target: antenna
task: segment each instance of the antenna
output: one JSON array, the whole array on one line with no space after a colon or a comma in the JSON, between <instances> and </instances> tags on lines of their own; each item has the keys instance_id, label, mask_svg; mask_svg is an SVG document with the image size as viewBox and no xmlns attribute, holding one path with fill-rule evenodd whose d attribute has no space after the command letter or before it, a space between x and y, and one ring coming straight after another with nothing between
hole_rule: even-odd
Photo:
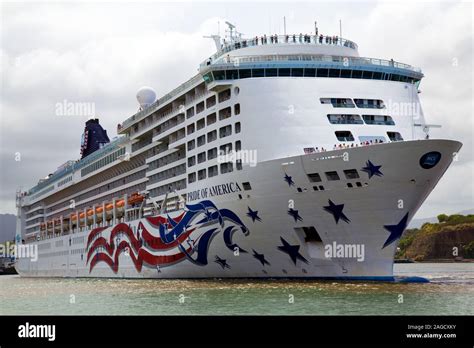
<instances>
[{"instance_id":1,"label":"antenna","mask_svg":"<svg viewBox=\"0 0 474 348\"><path fill-rule=\"evenodd\" d=\"M284 34L286 37L286 18L284 15L283 19L284 27Z\"/></svg>"},{"instance_id":2,"label":"antenna","mask_svg":"<svg viewBox=\"0 0 474 348\"><path fill-rule=\"evenodd\" d=\"M342 21L340 18L339 22L340 30L340 38L342 38ZM342 44L342 41L341 42Z\"/></svg>"}]
</instances>

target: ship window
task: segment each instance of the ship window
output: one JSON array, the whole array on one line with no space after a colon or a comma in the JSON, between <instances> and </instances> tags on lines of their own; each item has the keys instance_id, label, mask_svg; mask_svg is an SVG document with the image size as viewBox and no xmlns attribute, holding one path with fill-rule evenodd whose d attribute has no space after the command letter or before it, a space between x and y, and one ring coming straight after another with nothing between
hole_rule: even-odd
<instances>
[{"instance_id":1,"label":"ship window","mask_svg":"<svg viewBox=\"0 0 474 348\"><path fill-rule=\"evenodd\" d=\"M319 173L311 173L307 174L307 175L310 182L320 182L322 181L320 176Z\"/></svg>"},{"instance_id":2,"label":"ship window","mask_svg":"<svg viewBox=\"0 0 474 348\"><path fill-rule=\"evenodd\" d=\"M204 77L203 76L205 82L212 82L213 79L212 74L210 71L209 73L205 74Z\"/></svg>"},{"instance_id":3,"label":"ship window","mask_svg":"<svg viewBox=\"0 0 474 348\"><path fill-rule=\"evenodd\" d=\"M324 191L325 190L324 187L325 186L319 185L319 189L320 191Z\"/></svg>"},{"instance_id":4,"label":"ship window","mask_svg":"<svg viewBox=\"0 0 474 348\"><path fill-rule=\"evenodd\" d=\"M230 143L220 146L220 155L225 155L231 152L232 150L232 143Z\"/></svg>"},{"instance_id":5,"label":"ship window","mask_svg":"<svg viewBox=\"0 0 474 348\"><path fill-rule=\"evenodd\" d=\"M236 161L236 169L238 170L242 170L242 160L240 159Z\"/></svg>"},{"instance_id":6,"label":"ship window","mask_svg":"<svg viewBox=\"0 0 474 348\"><path fill-rule=\"evenodd\" d=\"M359 175L356 169L348 169L350 170L345 170L343 171L347 179L355 179L359 178Z\"/></svg>"},{"instance_id":7,"label":"ship window","mask_svg":"<svg viewBox=\"0 0 474 348\"><path fill-rule=\"evenodd\" d=\"M290 76L290 69L288 68L281 68L277 69L279 70L279 76L284 76L282 77Z\"/></svg>"},{"instance_id":8,"label":"ship window","mask_svg":"<svg viewBox=\"0 0 474 348\"><path fill-rule=\"evenodd\" d=\"M335 134L338 140L341 141L354 141L354 138L351 132L349 131L336 131Z\"/></svg>"},{"instance_id":9,"label":"ship window","mask_svg":"<svg viewBox=\"0 0 474 348\"><path fill-rule=\"evenodd\" d=\"M227 70L226 73L226 78L227 80L238 79L238 70Z\"/></svg>"},{"instance_id":10,"label":"ship window","mask_svg":"<svg viewBox=\"0 0 474 348\"><path fill-rule=\"evenodd\" d=\"M387 134L390 140L393 141L402 141L403 139L400 133L398 132L387 132Z\"/></svg>"},{"instance_id":11,"label":"ship window","mask_svg":"<svg viewBox=\"0 0 474 348\"><path fill-rule=\"evenodd\" d=\"M194 133L195 129L195 126L193 122L192 124L188 125L187 129L187 133L188 135Z\"/></svg>"},{"instance_id":12,"label":"ship window","mask_svg":"<svg viewBox=\"0 0 474 348\"><path fill-rule=\"evenodd\" d=\"M234 171L233 170L233 164L232 162L228 162L226 163L222 163L220 164L220 168L221 174L222 174Z\"/></svg>"},{"instance_id":13,"label":"ship window","mask_svg":"<svg viewBox=\"0 0 474 348\"><path fill-rule=\"evenodd\" d=\"M251 70L249 69L241 69L243 70L239 70L240 79L248 78L252 77L251 72Z\"/></svg>"},{"instance_id":14,"label":"ship window","mask_svg":"<svg viewBox=\"0 0 474 348\"><path fill-rule=\"evenodd\" d=\"M195 165L196 161L196 160L195 156L191 156L193 157L189 157L188 160L188 167L191 167Z\"/></svg>"},{"instance_id":15,"label":"ship window","mask_svg":"<svg viewBox=\"0 0 474 348\"><path fill-rule=\"evenodd\" d=\"M251 184L248 182L243 182L242 185L243 185L243 189L246 191L251 190Z\"/></svg>"},{"instance_id":16,"label":"ship window","mask_svg":"<svg viewBox=\"0 0 474 348\"><path fill-rule=\"evenodd\" d=\"M328 69L317 69L317 77L328 77Z\"/></svg>"},{"instance_id":17,"label":"ship window","mask_svg":"<svg viewBox=\"0 0 474 348\"><path fill-rule=\"evenodd\" d=\"M347 183L347 187L349 188L353 188L353 184L351 183Z\"/></svg>"},{"instance_id":18,"label":"ship window","mask_svg":"<svg viewBox=\"0 0 474 348\"><path fill-rule=\"evenodd\" d=\"M304 76L307 77L315 77L316 73L316 69L312 68L305 68L304 71Z\"/></svg>"},{"instance_id":19,"label":"ship window","mask_svg":"<svg viewBox=\"0 0 474 348\"><path fill-rule=\"evenodd\" d=\"M217 132L218 131L214 130L208 133L207 134L207 142L209 143L217 139Z\"/></svg>"},{"instance_id":20,"label":"ship window","mask_svg":"<svg viewBox=\"0 0 474 348\"><path fill-rule=\"evenodd\" d=\"M338 173L335 171L331 171L329 172L325 172L326 177L328 181L335 181L340 180Z\"/></svg>"},{"instance_id":21,"label":"ship window","mask_svg":"<svg viewBox=\"0 0 474 348\"><path fill-rule=\"evenodd\" d=\"M223 102L231 98L231 93L230 89L226 89L218 94L218 99L219 103Z\"/></svg>"},{"instance_id":22,"label":"ship window","mask_svg":"<svg viewBox=\"0 0 474 348\"><path fill-rule=\"evenodd\" d=\"M219 130L219 137L222 138L232 135L232 126L230 125L224 127L221 127Z\"/></svg>"},{"instance_id":23,"label":"ship window","mask_svg":"<svg viewBox=\"0 0 474 348\"><path fill-rule=\"evenodd\" d=\"M278 71L277 69L269 68L270 69L265 69L265 76L268 77L273 77L278 76Z\"/></svg>"},{"instance_id":24,"label":"ship window","mask_svg":"<svg viewBox=\"0 0 474 348\"><path fill-rule=\"evenodd\" d=\"M197 155L198 163L201 163L206 161L206 152L201 152L203 153L200 153Z\"/></svg>"},{"instance_id":25,"label":"ship window","mask_svg":"<svg viewBox=\"0 0 474 348\"><path fill-rule=\"evenodd\" d=\"M230 117L231 117L231 107L228 107L219 111L219 120L224 120Z\"/></svg>"},{"instance_id":26,"label":"ship window","mask_svg":"<svg viewBox=\"0 0 474 348\"><path fill-rule=\"evenodd\" d=\"M213 74L215 80L225 80L225 71L214 71Z\"/></svg>"},{"instance_id":27,"label":"ship window","mask_svg":"<svg viewBox=\"0 0 474 348\"><path fill-rule=\"evenodd\" d=\"M304 238L305 242L322 242L322 240L319 235L314 226L309 226L311 227L302 227L303 232L304 234ZM300 228L296 228L294 229L298 229Z\"/></svg>"},{"instance_id":28,"label":"ship window","mask_svg":"<svg viewBox=\"0 0 474 348\"><path fill-rule=\"evenodd\" d=\"M217 148L215 148L208 150L207 156L209 161L210 160L213 159L217 157Z\"/></svg>"},{"instance_id":29,"label":"ship window","mask_svg":"<svg viewBox=\"0 0 474 348\"><path fill-rule=\"evenodd\" d=\"M189 151L195 148L195 140L191 140L187 142L188 151Z\"/></svg>"},{"instance_id":30,"label":"ship window","mask_svg":"<svg viewBox=\"0 0 474 348\"><path fill-rule=\"evenodd\" d=\"M330 123L333 124L363 124L363 122L360 116L359 115L351 114L328 114L327 117Z\"/></svg>"},{"instance_id":31,"label":"ship window","mask_svg":"<svg viewBox=\"0 0 474 348\"><path fill-rule=\"evenodd\" d=\"M264 69L252 69L252 77L264 77Z\"/></svg>"},{"instance_id":32,"label":"ship window","mask_svg":"<svg viewBox=\"0 0 474 348\"><path fill-rule=\"evenodd\" d=\"M366 124L373 125L395 125L395 123L392 118L391 116L381 115L364 115L362 116Z\"/></svg>"},{"instance_id":33,"label":"ship window","mask_svg":"<svg viewBox=\"0 0 474 348\"><path fill-rule=\"evenodd\" d=\"M298 77L302 77L303 75L303 69L301 68L292 68L291 71L291 76Z\"/></svg>"},{"instance_id":34,"label":"ship window","mask_svg":"<svg viewBox=\"0 0 474 348\"><path fill-rule=\"evenodd\" d=\"M209 108L215 105L216 103L216 96L214 95L206 99L206 108Z\"/></svg>"},{"instance_id":35,"label":"ship window","mask_svg":"<svg viewBox=\"0 0 474 348\"><path fill-rule=\"evenodd\" d=\"M203 170L199 170L198 173L198 180L201 180L206 179L206 169L201 169Z\"/></svg>"},{"instance_id":36,"label":"ship window","mask_svg":"<svg viewBox=\"0 0 474 348\"><path fill-rule=\"evenodd\" d=\"M382 79L382 73L380 72L373 72L373 77L371 78L375 79L380 80Z\"/></svg>"},{"instance_id":37,"label":"ship window","mask_svg":"<svg viewBox=\"0 0 474 348\"><path fill-rule=\"evenodd\" d=\"M198 147L204 145L206 143L205 139L205 135L203 135L197 138L197 145Z\"/></svg>"},{"instance_id":38,"label":"ship window","mask_svg":"<svg viewBox=\"0 0 474 348\"><path fill-rule=\"evenodd\" d=\"M213 113L207 116L207 124L208 126L216 122L217 120L216 113Z\"/></svg>"},{"instance_id":39,"label":"ship window","mask_svg":"<svg viewBox=\"0 0 474 348\"><path fill-rule=\"evenodd\" d=\"M234 115L239 115L240 113L240 104L235 104L234 107Z\"/></svg>"},{"instance_id":40,"label":"ship window","mask_svg":"<svg viewBox=\"0 0 474 348\"><path fill-rule=\"evenodd\" d=\"M196 181L196 174L194 171L192 174L191 172L188 176L188 183L191 183Z\"/></svg>"},{"instance_id":41,"label":"ship window","mask_svg":"<svg viewBox=\"0 0 474 348\"><path fill-rule=\"evenodd\" d=\"M363 75L362 78L365 79L372 79L372 76L373 72L371 71L363 71Z\"/></svg>"},{"instance_id":42,"label":"ship window","mask_svg":"<svg viewBox=\"0 0 474 348\"><path fill-rule=\"evenodd\" d=\"M341 76L339 77L344 78L351 78L351 75L352 71L347 69L342 69L341 72Z\"/></svg>"},{"instance_id":43,"label":"ship window","mask_svg":"<svg viewBox=\"0 0 474 348\"><path fill-rule=\"evenodd\" d=\"M235 142L235 149L236 151L240 151L241 149L241 141L239 140Z\"/></svg>"},{"instance_id":44,"label":"ship window","mask_svg":"<svg viewBox=\"0 0 474 348\"><path fill-rule=\"evenodd\" d=\"M204 101L200 102L200 103L196 105L196 114L197 114L201 112L205 109Z\"/></svg>"},{"instance_id":45,"label":"ship window","mask_svg":"<svg viewBox=\"0 0 474 348\"><path fill-rule=\"evenodd\" d=\"M386 142L386 138L383 136L359 136L359 141L363 143L382 143Z\"/></svg>"},{"instance_id":46,"label":"ship window","mask_svg":"<svg viewBox=\"0 0 474 348\"><path fill-rule=\"evenodd\" d=\"M322 104L332 104L333 107L340 108L355 108L354 104L350 98L320 98L321 105Z\"/></svg>"},{"instance_id":47,"label":"ship window","mask_svg":"<svg viewBox=\"0 0 474 348\"><path fill-rule=\"evenodd\" d=\"M358 187L362 187L362 186L361 182L356 182L356 186Z\"/></svg>"},{"instance_id":48,"label":"ship window","mask_svg":"<svg viewBox=\"0 0 474 348\"><path fill-rule=\"evenodd\" d=\"M186 112L187 118L189 118L193 116L194 116L194 107L189 108Z\"/></svg>"},{"instance_id":49,"label":"ship window","mask_svg":"<svg viewBox=\"0 0 474 348\"><path fill-rule=\"evenodd\" d=\"M218 175L218 167L219 166L215 165L208 168L208 176L209 178Z\"/></svg>"},{"instance_id":50,"label":"ship window","mask_svg":"<svg viewBox=\"0 0 474 348\"><path fill-rule=\"evenodd\" d=\"M329 77L334 77L338 78L340 75L340 69L329 69Z\"/></svg>"},{"instance_id":51,"label":"ship window","mask_svg":"<svg viewBox=\"0 0 474 348\"><path fill-rule=\"evenodd\" d=\"M238 122L236 123L235 124L235 133L240 133L241 131L241 124L242 123Z\"/></svg>"},{"instance_id":52,"label":"ship window","mask_svg":"<svg viewBox=\"0 0 474 348\"><path fill-rule=\"evenodd\" d=\"M362 71L358 70L353 70L352 73L352 78L355 78L360 79L362 76Z\"/></svg>"},{"instance_id":53,"label":"ship window","mask_svg":"<svg viewBox=\"0 0 474 348\"><path fill-rule=\"evenodd\" d=\"M382 100L374 99L354 99L354 101L358 108L366 108L377 109L381 109L385 108L384 104Z\"/></svg>"},{"instance_id":54,"label":"ship window","mask_svg":"<svg viewBox=\"0 0 474 348\"><path fill-rule=\"evenodd\" d=\"M197 130L203 129L205 126L205 119L203 118L197 121Z\"/></svg>"}]
</instances>

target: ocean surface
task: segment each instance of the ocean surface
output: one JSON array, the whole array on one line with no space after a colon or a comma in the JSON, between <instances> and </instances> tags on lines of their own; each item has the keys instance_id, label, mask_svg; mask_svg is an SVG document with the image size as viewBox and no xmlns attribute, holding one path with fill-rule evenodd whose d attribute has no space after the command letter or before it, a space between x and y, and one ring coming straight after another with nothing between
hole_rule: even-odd
<instances>
[{"instance_id":1,"label":"ocean surface","mask_svg":"<svg viewBox=\"0 0 474 348\"><path fill-rule=\"evenodd\" d=\"M431 283L403 283L323 281L267 280L153 280L21 278L17 276L0 276L0 315L209 315L474 315L474 263L419 263L413 264L395 264L396 276L420 276L429 279Z\"/></svg>"}]
</instances>

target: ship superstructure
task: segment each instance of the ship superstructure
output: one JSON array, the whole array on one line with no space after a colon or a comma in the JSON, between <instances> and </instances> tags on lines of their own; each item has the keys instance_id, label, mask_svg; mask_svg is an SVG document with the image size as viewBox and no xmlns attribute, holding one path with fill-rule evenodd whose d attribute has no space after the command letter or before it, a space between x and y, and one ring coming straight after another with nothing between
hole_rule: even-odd
<instances>
[{"instance_id":1,"label":"ship superstructure","mask_svg":"<svg viewBox=\"0 0 474 348\"><path fill-rule=\"evenodd\" d=\"M218 51L200 65L198 74L156 101L148 88L139 92L140 110L117 126L118 137L110 141L96 120L89 121L83 139L81 160L68 162L29 191L18 193L17 243L38 246L39 260L18 259L16 266L20 274L30 276L132 277L160 278L193 277L358 277L391 278L394 254L398 240L410 220L444 173L462 144L456 141L429 139L429 127L419 106L418 89L423 75L419 69L391 60L360 57L356 43L339 37L309 34L267 35L245 39L233 32L225 41L215 39ZM364 256L348 255L347 250L363 250ZM91 128L101 134L91 138Z\"/></svg>"}]
</instances>

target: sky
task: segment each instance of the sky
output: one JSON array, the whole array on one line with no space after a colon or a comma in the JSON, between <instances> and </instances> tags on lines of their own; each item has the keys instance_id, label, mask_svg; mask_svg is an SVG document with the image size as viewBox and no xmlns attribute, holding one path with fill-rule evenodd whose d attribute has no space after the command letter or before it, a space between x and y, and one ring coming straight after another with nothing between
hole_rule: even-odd
<instances>
[{"instance_id":1,"label":"sky","mask_svg":"<svg viewBox=\"0 0 474 348\"><path fill-rule=\"evenodd\" d=\"M110 137L116 136L116 125L137 111L136 91L142 86L152 86L162 96L197 73L198 64L215 52L214 42L202 36L217 33L219 21L222 35L225 20L233 22L246 37L274 33L283 34L283 17L286 17L287 32L311 33L317 20L320 34L339 35L339 20L342 20L342 36L356 42L361 56L396 60L422 68L425 75L420 88L422 105L428 124L441 124L441 129L432 129L430 137L460 140L464 145L458 157L417 214L417 218L431 217L441 213L454 213L474 207L473 36L472 17L473 5L469 2L417 2L411 1L353 2L284 2L171 2L33 2L7 1L0 4L0 213L15 213L15 192L18 187L27 190L66 161L79 158L80 139L87 116L73 116L57 115L57 105L65 102L90 103Z\"/></svg>"}]
</instances>

